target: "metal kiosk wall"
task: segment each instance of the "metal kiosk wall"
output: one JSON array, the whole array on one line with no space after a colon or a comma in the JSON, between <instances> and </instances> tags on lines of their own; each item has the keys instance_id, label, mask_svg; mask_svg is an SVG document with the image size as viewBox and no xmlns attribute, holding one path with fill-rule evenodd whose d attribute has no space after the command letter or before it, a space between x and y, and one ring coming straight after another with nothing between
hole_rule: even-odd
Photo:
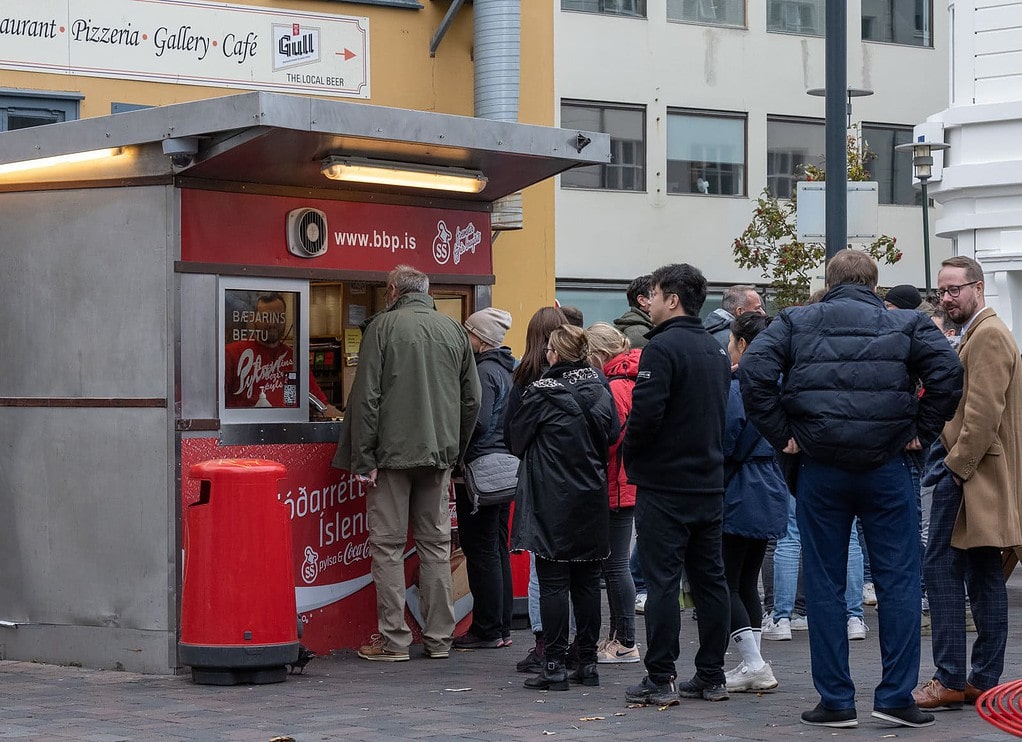
<instances>
[{"instance_id":1,"label":"metal kiosk wall","mask_svg":"<svg viewBox=\"0 0 1022 742\"><path fill-rule=\"evenodd\" d=\"M187 479L188 466L212 458L265 458L284 462L290 474L277 491L292 520L296 598L306 627L303 642L316 651L352 646L367 637L375 618L365 542L364 494L351 476L329 467L338 425L310 420L309 285L324 282L372 290L398 262L426 271L435 285L470 286L475 307L486 306L494 277L489 249L490 202L576 165L610 161L607 135L265 93L245 94L0 133L0 215L5 247L0 253L0 284L8 315L0 360L0 561L0 652L4 657L162 673L178 668L182 512L198 495L198 483ZM332 181L323 175L331 156L402 164L407 171L470 170L486 178L480 191L455 194L404 186ZM252 354L228 356L228 345L280 332L289 352L274 356L280 385ZM306 209L325 214L324 228L305 227L309 257L289 240L289 215ZM253 407L229 400L227 362L247 363ZM409 605L415 615L414 565L409 563ZM340 344L358 340L345 316ZM282 303L258 302L265 293L283 295ZM254 308L233 307L254 292Z\"/></svg>"}]
</instances>

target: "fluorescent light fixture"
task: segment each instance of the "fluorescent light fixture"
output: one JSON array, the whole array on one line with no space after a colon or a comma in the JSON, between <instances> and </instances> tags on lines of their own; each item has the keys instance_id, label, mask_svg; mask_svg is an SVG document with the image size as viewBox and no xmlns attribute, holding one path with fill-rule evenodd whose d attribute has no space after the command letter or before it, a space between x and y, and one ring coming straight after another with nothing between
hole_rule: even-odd
<instances>
[{"instance_id":1,"label":"fluorescent light fixture","mask_svg":"<svg viewBox=\"0 0 1022 742\"><path fill-rule=\"evenodd\" d=\"M322 171L324 176L333 180L371 184L396 186L466 193L480 193L486 186L488 179L479 171L450 167L425 165L341 156L329 156L323 160Z\"/></svg>"},{"instance_id":2,"label":"fluorescent light fixture","mask_svg":"<svg viewBox=\"0 0 1022 742\"><path fill-rule=\"evenodd\" d=\"M103 159L121 154L121 148L106 148L101 149L15 162L0 165L0 175L31 170L48 168Z\"/></svg>"}]
</instances>

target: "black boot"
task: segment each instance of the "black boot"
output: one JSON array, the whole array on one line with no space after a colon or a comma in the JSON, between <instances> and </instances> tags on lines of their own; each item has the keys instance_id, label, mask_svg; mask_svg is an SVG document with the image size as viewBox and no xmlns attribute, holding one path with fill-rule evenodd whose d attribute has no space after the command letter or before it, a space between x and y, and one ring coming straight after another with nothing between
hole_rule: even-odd
<instances>
[{"instance_id":1,"label":"black boot","mask_svg":"<svg viewBox=\"0 0 1022 742\"><path fill-rule=\"evenodd\" d=\"M547 661L545 667L541 673L535 677L527 679L524 683L525 687L538 690L542 690L565 691L569 689L568 677L563 661Z\"/></svg>"},{"instance_id":2,"label":"black boot","mask_svg":"<svg viewBox=\"0 0 1022 742\"><path fill-rule=\"evenodd\" d=\"M535 645L533 649L530 649L526 657L517 663L517 671L525 673L538 673L542 671L545 663L545 647L542 633L538 632L535 635Z\"/></svg>"},{"instance_id":3,"label":"black boot","mask_svg":"<svg viewBox=\"0 0 1022 742\"><path fill-rule=\"evenodd\" d=\"M577 669L571 671L568 675L569 682L586 686L596 687L600 685L597 663L581 664Z\"/></svg>"},{"instance_id":4,"label":"black boot","mask_svg":"<svg viewBox=\"0 0 1022 742\"><path fill-rule=\"evenodd\" d=\"M565 663L568 670L576 670L580 665L580 649L577 637L569 644L566 652Z\"/></svg>"}]
</instances>

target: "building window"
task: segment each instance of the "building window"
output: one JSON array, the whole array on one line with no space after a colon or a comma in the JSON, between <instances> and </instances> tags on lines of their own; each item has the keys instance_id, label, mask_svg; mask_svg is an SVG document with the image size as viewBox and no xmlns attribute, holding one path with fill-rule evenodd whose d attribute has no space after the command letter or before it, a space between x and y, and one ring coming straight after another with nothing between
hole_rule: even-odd
<instances>
[{"instance_id":1,"label":"building window","mask_svg":"<svg viewBox=\"0 0 1022 742\"><path fill-rule=\"evenodd\" d=\"M79 102L83 96L77 95L59 96L52 93L38 93L27 92L11 93L0 91L0 131L7 131L79 119Z\"/></svg>"},{"instance_id":2,"label":"building window","mask_svg":"<svg viewBox=\"0 0 1022 742\"><path fill-rule=\"evenodd\" d=\"M789 33L805 35L824 35L825 29L825 0L768 0L767 7L767 30L771 32Z\"/></svg>"},{"instance_id":3,"label":"building window","mask_svg":"<svg viewBox=\"0 0 1022 742\"><path fill-rule=\"evenodd\" d=\"M795 190L795 183L801 179L800 168L805 165L823 166L826 148L825 143L825 123L821 121L778 118L770 117L768 121L767 140L767 187L772 196L784 199L791 198Z\"/></svg>"},{"instance_id":4,"label":"building window","mask_svg":"<svg viewBox=\"0 0 1022 742\"><path fill-rule=\"evenodd\" d=\"M745 6L745 0L667 0L667 20L672 21L743 27L746 25Z\"/></svg>"},{"instance_id":5,"label":"building window","mask_svg":"<svg viewBox=\"0 0 1022 742\"><path fill-rule=\"evenodd\" d=\"M602 104L578 102L561 102L561 128L603 132L610 134L611 164L595 165L569 170L561 175L561 187L633 191L645 191L645 110L644 106Z\"/></svg>"},{"instance_id":6,"label":"building window","mask_svg":"<svg viewBox=\"0 0 1022 742\"><path fill-rule=\"evenodd\" d=\"M864 164L872 179L878 182L879 204L910 205L921 205L920 193L912 186L912 160L910 152L896 152L896 145L912 142L912 129L908 127L901 127L874 125L863 125L862 134L866 146L875 156Z\"/></svg>"},{"instance_id":7,"label":"building window","mask_svg":"<svg viewBox=\"0 0 1022 742\"><path fill-rule=\"evenodd\" d=\"M932 47L932 0L862 0L861 13L862 39L865 40L926 47Z\"/></svg>"},{"instance_id":8,"label":"building window","mask_svg":"<svg viewBox=\"0 0 1022 742\"><path fill-rule=\"evenodd\" d=\"M646 0L561 0L561 6L562 10L626 16L646 18Z\"/></svg>"},{"instance_id":9,"label":"building window","mask_svg":"<svg viewBox=\"0 0 1022 742\"><path fill-rule=\"evenodd\" d=\"M744 114L727 114L696 112L669 111L667 131L667 192L672 193L686 193L739 196L746 194L745 177L746 155L746 119Z\"/></svg>"}]
</instances>

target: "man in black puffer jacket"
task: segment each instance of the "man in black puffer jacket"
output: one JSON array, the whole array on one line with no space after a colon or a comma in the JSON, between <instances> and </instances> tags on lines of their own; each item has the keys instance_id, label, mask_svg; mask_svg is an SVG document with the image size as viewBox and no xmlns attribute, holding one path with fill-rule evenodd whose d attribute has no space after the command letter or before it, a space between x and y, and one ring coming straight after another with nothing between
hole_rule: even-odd
<instances>
[{"instance_id":1,"label":"man in black puffer jacket","mask_svg":"<svg viewBox=\"0 0 1022 742\"><path fill-rule=\"evenodd\" d=\"M775 322L754 340L740 362L739 379L749 419L777 450L800 455L796 484L797 520L802 542L807 608L812 621L811 661L814 683L822 698L819 706L802 714L803 724L834 727L856 727L855 690L849 671L844 594L849 536L854 517L859 516L869 546L873 579L882 608L879 624L884 673L875 693L873 717L914 728L933 724L933 715L918 710L911 694L919 673L920 632L919 519L916 497L903 452L928 447L954 413L962 390L963 370L954 351L929 318L915 310L887 309L875 292L878 276L877 264L865 252L848 249L832 258L825 271L829 290L820 303L784 310ZM925 392L917 395L920 380Z\"/></svg>"}]
</instances>

